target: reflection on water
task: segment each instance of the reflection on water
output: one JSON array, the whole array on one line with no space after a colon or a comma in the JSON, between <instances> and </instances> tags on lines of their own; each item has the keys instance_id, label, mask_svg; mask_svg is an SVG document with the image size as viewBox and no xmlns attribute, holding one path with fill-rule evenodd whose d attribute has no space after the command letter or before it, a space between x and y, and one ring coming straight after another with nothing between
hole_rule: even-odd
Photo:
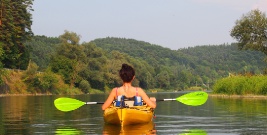
<instances>
[{"instance_id":1,"label":"reflection on water","mask_svg":"<svg viewBox=\"0 0 267 135\"><path fill-rule=\"evenodd\" d=\"M140 124L132 125L128 125L121 127L123 126L117 125L105 124L103 130L103 135L114 135L112 134L117 135L115 134L120 135L118 134L123 135L141 135L139 134L144 135L155 135L156 133L155 126L153 122L152 121L149 123Z\"/></svg>"},{"instance_id":2,"label":"reflection on water","mask_svg":"<svg viewBox=\"0 0 267 135\"><path fill-rule=\"evenodd\" d=\"M207 135L207 132L205 130L199 129L189 129L187 130L182 131L184 132L177 134L180 135Z\"/></svg>"},{"instance_id":3,"label":"reflection on water","mask_svg":"<svg viewBox=\"0 0 267 135\"><path fill-rule=\"evenodd\" d=\"M103 120L103 112L101 109L101 105L87 105L70 112L62 112L56 109L53 104L53 101L60 96L16 96L12 97L0 97L0 135L29 134L46 134L50 135L59 134L92 134L96 135L109 134L155 134L159 135L178 134L182 135L187 134L192 135L196 134L221 135L227 134L228 135L258 135L267 134L267 100L263 99L249 98L245 99L241 98L231 98L209 97L208 101L203 105L195 107L190 106L174 101L165 101L157 103L157 108L155 111L156 118L154 119L152 124L131 126L121 128L120 126L106 125ZM91 101L104 102L108 95L83 95L67 96L83 101ZM171 98L179 97L182 93L154 93L149 96L154 96L158 99Z\"/></svg>"},{"instance_id":4,"label":"reflection on water","mask_svg":"<svg viewBox=\"0 0 267 135\"><path fill-rule=\"evenodd\" d=\"M82 134L82 132L78 130L68 127L63 127L58 129L55 131L55 134L58 135L78 135Z\"/></svg>"}]
</instances>

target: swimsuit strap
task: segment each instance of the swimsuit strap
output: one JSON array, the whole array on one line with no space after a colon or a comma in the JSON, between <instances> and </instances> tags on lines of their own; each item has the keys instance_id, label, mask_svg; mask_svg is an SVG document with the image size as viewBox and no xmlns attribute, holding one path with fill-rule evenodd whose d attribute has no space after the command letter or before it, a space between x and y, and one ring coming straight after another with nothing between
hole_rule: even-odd
<instances>
[{"instance_id":1,"label":"swimsuit strap","mask_svg":"<svg viewBox=\"0 0 267 135\"><path fill-rule=\"evenodd\" d=\"M138 88L136 86L136 96L138 96Z\"/></svg>"}]
</instances>

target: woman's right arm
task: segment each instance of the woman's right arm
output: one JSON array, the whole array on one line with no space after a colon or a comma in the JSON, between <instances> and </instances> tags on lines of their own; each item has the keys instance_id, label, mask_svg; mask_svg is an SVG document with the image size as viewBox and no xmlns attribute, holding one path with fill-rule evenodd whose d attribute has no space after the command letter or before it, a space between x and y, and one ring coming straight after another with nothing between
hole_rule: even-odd
<instances>
[{"instance_id":1,"label":"woman's right arm","mask_svg":"<svg viewBox=\"0 0 267 135\"><path fill-rule=\"evenodd\" d=\"M146 104L152 108L156 108L156 100L157 99L153 98L150 99L144 91L143 91L140 87L138 91L139 93L139 94L142 98Z\"/></svg>"}]
</instances>

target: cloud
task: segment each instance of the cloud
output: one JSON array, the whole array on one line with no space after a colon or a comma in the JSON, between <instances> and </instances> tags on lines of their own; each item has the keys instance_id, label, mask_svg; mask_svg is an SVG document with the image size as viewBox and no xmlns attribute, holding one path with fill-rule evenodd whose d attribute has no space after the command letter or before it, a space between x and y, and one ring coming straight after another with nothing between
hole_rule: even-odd
<instances>
[{"instance_id":1,"label":"cloud","mask_svg":"<svg viewBox=\"0 0 267 135\"><path fill-rule=\"evenodd\" d=\"M259 0L258 2L257 0L257 4L256 2L252 7L252 9L258 9L263 12L267 13L267 0Z\"/></svg>"},{"instance_id":2,"label":"cloud","mask_svg":"<svg viewBox=\"0 0 267 135\"><path fill-rule=\"evenodd\" d=\"M212 4L224 6L224 7L233 9L238 11L245 12L249 12L249 11L254 9L258 9L264 12L267 12L267 0L193 0L193 1L204 4Z\"/></svg>"}]
</instances>

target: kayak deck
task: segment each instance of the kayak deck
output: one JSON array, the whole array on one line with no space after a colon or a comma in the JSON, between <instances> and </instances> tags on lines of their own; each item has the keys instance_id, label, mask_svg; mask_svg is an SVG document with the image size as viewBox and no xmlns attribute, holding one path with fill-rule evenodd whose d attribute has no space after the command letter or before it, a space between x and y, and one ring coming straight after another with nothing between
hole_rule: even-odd
<instances>
[{"instance_id":1,"label":"kayak deck","mask_svg":"<svg viewBox=\"0 0 267 135\"><path fill-rule=\"evenodd\" d=\"M154 114L154 110L151 108L147 106L137 106L125 108L111 106L104 111L104 121L107 123L111 124L124 125L139 124L148 123L151 121L152 121Z\"/></svg>"}]
</instances>

